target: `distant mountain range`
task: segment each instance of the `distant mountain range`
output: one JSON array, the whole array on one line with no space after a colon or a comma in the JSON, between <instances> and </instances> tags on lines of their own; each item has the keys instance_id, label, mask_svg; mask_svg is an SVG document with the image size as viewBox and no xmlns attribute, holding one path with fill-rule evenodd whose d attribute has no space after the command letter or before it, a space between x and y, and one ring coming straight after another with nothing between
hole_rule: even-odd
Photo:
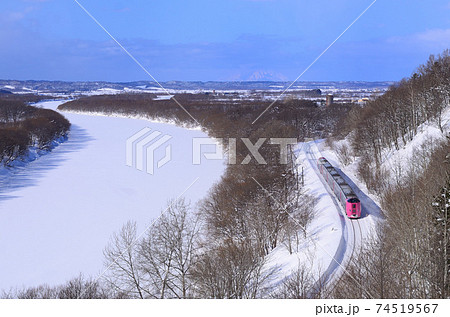
<instances>
[{"instance_id":1,"label":"distant mountain range","mask_svg":"<svg viewBox=\"0 0 450 317\"><path fill-rule=\"evenodd\" d=\"M251 81L268 81L272 82L277 81L287 81L287 77L279 73L263 71L256 71L249 76L248 80Z\"/></svg>"},{"instance_id":2,"label":"distant mountain range","mask_svg":"<svg viewBox=\"0 0 450 317\"><path fill-rule=\"evenodd\" d=\"M70 94L81 94L94 91L111 90L127 92L157 92L163 90L156 82L142 81L123 83L115 83L98 81L90 82L41 81L31 80L24 81L14 80L0 80L0 89L5 93L11 92L14 93ZM192 91L233 90L284 90L292 83L287 81L256 81L236 81L222 82L210 81L206 82L196 81L189 82L179 81L160 82L161 86L169 90ZM395 82L367 82L349 81L327 82L307 82L303 81L292 84L291 90L301 90L320 89L324 91L331 90L357 90L380 91L385 90Z\"/></svg>"}]
</instances>

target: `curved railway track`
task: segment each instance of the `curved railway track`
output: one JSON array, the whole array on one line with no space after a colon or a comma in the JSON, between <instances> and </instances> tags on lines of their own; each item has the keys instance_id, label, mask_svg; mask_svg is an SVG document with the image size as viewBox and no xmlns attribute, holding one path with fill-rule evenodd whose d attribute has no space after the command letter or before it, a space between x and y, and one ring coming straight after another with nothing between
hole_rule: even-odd
<instances>
[{"instance_id":1,"label":"curved railway track","mask_svg":"<svg viewBox=\"0 0 450 317\"><path fill-rule=\"evenodd\" d=\"M330 192L328 188L316 166L317 157L311 150L310 144L307 144L307 148L305 151L309 156L311 166L321 180L328 193L336 206L337 212L345 218L345 229L347 229L347 234L344 238L346 242L346 249L341 261L338 261L335 256L332 260L339 265L331 272L329 270L320 277L319 280L323 281L323 291L327 297L333 293L336 287L343 278L347 274L346 269L350 264L354 262L359 252L361 252L362 248L363 235L359 219L348 219L341 206L336 200L334 193ZM339 277L335 278L330 274L335 274L339 272ZM347 250L350 245L351 247L351 251ZM349 240L352 240L351 245L349 244ZM334 264L333 262L330 267Z\"/></svg>"},{"instance_id":2,"label":"curved railway track","mask_svg":"<svg viewBox=\"0 0 450 317\"><path fill-rule=\"evenodd\" d=\"M344 277L346 275L351 273L346 271L346 267L347 267L356 261L357 256L362 250L362 244L363 236L361 227L359 219L347 219L346 223L350 222L352 226L347 226L348 230L350 227L352 232L351 234L353 242L352 245L350 256L341 263L340 264L342 271L339 277L335 280L329 278L330 284L326 290L327 285L325 285L325 291L326 295L325 298L329 298L333 293L336 287Z\"/></svg>"},{"instance_id":3,"label":"curved railway track","mask_svg":"<svg viewBox=\"0 0 450 317\"><path fill-rule=\"evenodd\" d=\"M351 179L349 175L344 174L339 168L337 170L344 180L350 187L361 202L361 218L353 219L348 218L337 198L322 176L317 165L318 156L325 156L320 154L319 145L317 141L311 139L303 143L304 148L299 150L304 153L304 161L310 166L321 182L336 208L335 209L340 218L340 228L341 234L334 254L327 253L331 259L327 268L319 276L314 288L316 293L320 292L322 298L327 297L336 291L336 285L346 277L352 280L355 286L361 284L352 275L347 272L349 265L355 264L358 259L358 255L362 252L366 241L373 239L371 233L375 230L378 223L384 219L383 212L376 201L369 196ZM361 292L361 296L369 298L373 298L369 290L365 289L360 285ZM337 220L335 226L339 226ZM337 162L337 157L333 159Z\"/></svg>"}]
</instances>

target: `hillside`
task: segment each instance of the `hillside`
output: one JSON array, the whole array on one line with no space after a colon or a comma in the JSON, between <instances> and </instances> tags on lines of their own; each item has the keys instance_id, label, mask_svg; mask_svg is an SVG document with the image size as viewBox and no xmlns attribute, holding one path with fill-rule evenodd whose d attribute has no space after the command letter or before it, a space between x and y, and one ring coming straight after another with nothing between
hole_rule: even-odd
<instances>
[{"instance_id":1,"label":"hillside","mask_svg":"<svg viewBox=\"0 0 450 317\"><path fill-rule=\"evenodd\" d=\"M450 158L450 57L447 51L437 57L431 56L429 61L410 77L390 89L385 95L370 103L366 107L351 114L349 120L357 119L344 134L338 133L328 140L328 147L324 148L325 153L341 164L341 168L362 188L382 206L384 219L373 233L373 239L367 242L364 249L359 255L357 263L349 267L350 277L340 280L335 297L348 297L356 280L359 286L359 293L369 290L373 298L447 298L450 293L448 274L450 270L450 211L449 206Z\"/></svg>"}]
</instances>

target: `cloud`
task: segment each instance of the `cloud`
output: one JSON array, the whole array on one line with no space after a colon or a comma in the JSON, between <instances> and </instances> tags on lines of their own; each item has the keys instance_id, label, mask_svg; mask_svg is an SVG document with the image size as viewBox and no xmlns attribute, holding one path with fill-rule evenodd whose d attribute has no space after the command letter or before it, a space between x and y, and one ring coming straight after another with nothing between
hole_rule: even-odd
<instances>
[{"instance_id":1,"label":"cloud","mask_svg":"<svg viewBox=\"0 0 450 317\"><path fill-rule=\"evenodd\" d=\"M30 13L36 9L32 6L29 6L19 11L5 11L1 13L0 14L0 20L1 20L3 24L8 23L12 23L21 21L25 19L29 13Z\"/></svg>"},{"instance_id":2,"label":"cloud","mask_svg":"<svg viewBox=\"0 0 450 317\"><path fill-rule=\"evenodd\" d=\"M322 52L324 47L301 38L244 34L233 41L225 42L203 42L170 44L152 40L139 38L117 39L159 80L216 80L272 78L277 79L294 79ZM52 40L39 33L39 29L18 21L30 12L16 10L17 12L0 12L1 25L0 32L0 42L9 44L0 48L0 60L7 61L2 66L1 77L19 79L90 80L123 81L144 80L149 79L145 73L111 40L106 37L104 41L91 41L78 39ZM305 80L370 80L397 79L408 74L431 53L440 53L450 42L450 29L434 29L401 37L380 38L370 41L338 42L301 78Z\"/></svg>"},{"instance_id":3,"label":"cloud","mask_svg":"<svg viewBox=\"0 0 450 317\"><path fill-rule=\"evenodd\" d=\"M48 2L53 0L21 0L22 5L16 6L17 9L13 11L11 10L7 10L0 13L0 20L3 24L2 26L3 28L5 23L10 23L19 22L29 17L30 13L37 11L41 7L40 3Z\"/></svg>"},{"instance_id":4,"label":"cloud","mask_svg":"<svg viewBox=\"0 0 450 317\"><path fill-rule=\"evenodd\" d=\"M29 32L24 28L0 29L0 41L10 43L8 48L0 49L0 59L6 61L1 76L10 78L27 79L96 80L118 81L144 79L149 79L142 71L112 40L98 41L77 40L73 39L61 40L53 40L47 39L38 34ZM287 63L289 59L280 59L283 39L260 36L243 36L230 43L214 43L206 42L198 43L166 44L158 41L143 39L119 40L158 80L208 80L229 79L232 73L238 73L246 79L252 73L259 70L269 70L275 74L279 66Z\"/></svg>"},{"instance_id":5,"label":"cloud","mask_svg":"<svg viewBox=\"0 0 450 317\"><path fill-rule=\"evenodd\" d=\"M450 42L450 29L431 29L433 30L428 30L424 32L415 34L415 38L419 41L433 43L431 42L440 43L444 43L448 45Z\"/></svg>"},{"instance_id":6,"label":"cloud","mask_svg":"<svg viewBox=\"0 0 450 317\"><path fill-rule=\"evenodd\" d=\"M387 39L387 43L392 44L404 45L412 48L424 50L428 50L430 53L436 51L441 51L447 48L450 42L450 29L431 29L423 32L420 32L401 37L392 37Z\"/></svg>"}]
</instances>

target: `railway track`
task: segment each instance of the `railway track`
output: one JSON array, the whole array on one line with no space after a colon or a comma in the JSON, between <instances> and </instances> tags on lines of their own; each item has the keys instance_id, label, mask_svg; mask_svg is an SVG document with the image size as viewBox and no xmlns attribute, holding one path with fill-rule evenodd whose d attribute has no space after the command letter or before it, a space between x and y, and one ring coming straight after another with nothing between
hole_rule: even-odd
<instances>
[{"instance_id":1,"label":"railway track","mask_svg":"<svg viewBox=\"0 0 450 317\"><path fill-rule=\"evenodd\" d=\"M333 293L336 287L347 273L345 268L356 261L357 255L362 249L363 235L359 219L348 219L342 208L335 198L334 193L330 193L328 188L316 166L317 156L311 151L311 147L308 143L305 151L309 157L311 165L314 170L324 184L324 186L335 204L338 211L345 219L345 227L347 230L346 242L347 240L347 248L351 246L350 256L345 256L340 262L333 258L333 259L338 265L333 274L339 273L341 275L336 279L331 276L323 276L319 279L323 281L323 291L326 295L327 298ZM349 240L353 240L349 245ZM348 254L349 250L344 253Z\"/></svg>"},{"instance_id":2,"label":"railway track","mask_svg":"<svg viewBox=\"0 0 450 317\"><path fill-rule=\"evenodd\" d=\"M316 284L316 290L320 292L322 298L326 298L335 293L337 285L345 278L349 278L355 286L355 291L360 290L360 295L369 298L373 298L369 290L365 289L355 277L347 272L350 265L358 264L359 255L364 249L366 242L373 239L370 233L375 229L378 222L384 219L383 212L377 203L371 199L368 195L359 188L357 184L341 171L338 172L360 201L363 208L361 212L362 217L357 219L349 219L346 214L333 191L329 187L317 166L318 156L322 156L317 142L311 139L305 142L302 151L305 156L305 161L311 166L312 170L316 173L334 204L337 212L340 216L341 233L340 240L334 255L328 254L332 259L328 267L322 271Z\"/></svg>"},{"instance_id":3,"label":"railway track","mask_svg":"<svg viewBox=\"0 0 450 317\"><path fill-rule=\"evenodd\" d=\"M354 259L355 254L355 250L357 249L358 240L359 242L359 253L362 249L362 243L363 237L360 223L359 219L353 219L355 220L350 220L351 224L352 224L353 238L354 243L353 244L352 253L347 265L351 263ZM357 232L358 230L359 234L357 234ZM357 226L355 224L356 222ZM358 239L357 237L358 235Z\"/></svg>"},{"instance_id":4,"label":"railway track","mask_svg":"<svg viewBox=\"0 0 450 317\"><path fill-rule=\"evenodd\" d=\"M359 219L348 219L347 223L350 222L352 226L347 226L347 228L351 228L352 233L351 234L353 242L351 246L352 246L350 256L344 261L340 264L342 271L339 277L335 280L331 280L329 285L325 287L325 298L330 298L334 291L341 281L345 276L351 274L350 272L346 271L346 268L357 261L357 256L362 250L363 244L362 246L363 236L360 221Z\"/></svg>"},{"instance_id":5,"label":"railway track","mask_svg":"<svg viewBox=\"0 0 450 317\"><path fill-rule=\"evenodd\" d=\"M352 220L348 219L346 223L350 222L351 226L345 225L349 228L351 228L351 236L353 237L353 241L351 245L351 252L349 257L340 264L341 269L342 271L340 275L336 280L332 280L328 283L331 285L325 286L325 298L330 298L334 291L336 287L345 276L350 273L345 270L350 265L355 262L357 258L357 254L362 251L362 243L363 237L360 223L358 219L354 219Z\"/></svg>"}]
</instances>

